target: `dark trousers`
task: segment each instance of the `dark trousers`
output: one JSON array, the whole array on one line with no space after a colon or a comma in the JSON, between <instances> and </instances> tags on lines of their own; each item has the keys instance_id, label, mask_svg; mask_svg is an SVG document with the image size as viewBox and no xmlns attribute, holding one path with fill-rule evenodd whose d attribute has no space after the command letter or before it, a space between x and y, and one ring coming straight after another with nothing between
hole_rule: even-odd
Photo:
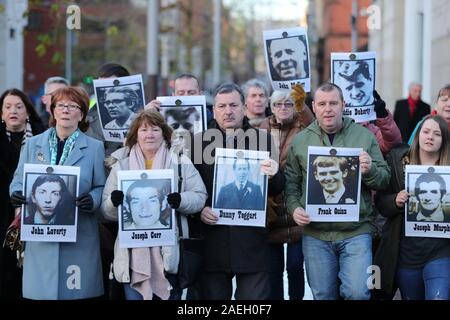
<instances>
[{"instance_id":1,"label":"dark trousers","mask_svg":"<svg viewBox=\"0 0 450 320\"><path fill-rule=\"evenodd\" d=\"M302 245L301 241L287 245L286 264L286 268L288 279L288 286L289 300L302 300L304 295L304 277L303 260ZM285 266L284 244L271 244L270 247L271 262L269 275L270 277L270 300L284 300L284 282L283 278Z\"/></svg>"},{"instance_id":2,"label":"dark trousers","mask_svg":"<svg viewBox=\"0 0 450 320\"><path fill-rule=\"evenodd\" d=\"M270 284L268 272L242 273L233 274L231 273L215 273L205 272L200 276L201 294L201 298L207 300L231 300L233 295L232 289L232 280L235 275L236 277L236 289L234 294L235 300L265 300L269 299Z\"/></svg>"}]
</instances>

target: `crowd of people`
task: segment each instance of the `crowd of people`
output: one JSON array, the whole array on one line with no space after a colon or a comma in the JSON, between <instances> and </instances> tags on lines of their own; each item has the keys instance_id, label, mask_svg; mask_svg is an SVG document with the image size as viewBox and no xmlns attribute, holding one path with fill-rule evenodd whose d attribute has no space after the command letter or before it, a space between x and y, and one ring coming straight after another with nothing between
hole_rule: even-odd
<instances>
[{"instance_id":1,"label":"crowd of people","mask_svg":"<svg viewBox=\"0 0 450 320\"><path fill-rule=\"evenodd\" d=\"M183 291L177 276L180 259L180 245L131 248L121 248L118 233L119 206L126 210L125 229L167 228L171 208L181 220L174 228L177 236L182 226L188 227L189 236L203 239L199 277L187 288L186 299L283 300L284 296L283 272L287 271L289 300L302 300L305 292L305 272L315 300L357 299L392 299L398 288L402 299L450 299L450 239L405 236L405 206L412 195L406 191L404 165L449 166L450 84L440 89L434 110L420 99L421 84L411 83L409 98L398 102L392 114L378 93L340 87L331 83L321 84L314 92L311 107L305 103L306 93L298 84L289 91L274 91L271 96L265 82L252 78L241 86L231 83L220 84L215 91L212 113L208 110L208 129L191 136L190 149L176 146L174 129L160 113L160 102L154 99L140 112L134 112L138 99L131 92L107 91L105 104L112 120L105 126L111 128L128 123L129 130L122 144L104 140L96 106L89 107L89 97L83 89L71 85L62 77L52 77L47 80L43 102L46 108L38 112L23 92L17 89L6 90L1 96L0 144L4 152L0 155L1 207L0 239L3 244L7 228L25 205L35 208L24 224L71 224L57 214L56 207L73 206L78 210L76 242L26 242L24 252L18 255L8 248L0 248L0 298L17 299L80 299L181 300ZM414 192L418 207L414 221L448 221L443 199L447 191L439 174L432 179L428 176L417 179ZM312 180L317 184L324 204L355 204L359 198L359 222L313 222L306 210L309 168ZM214 157L217 148L269 151L269 158L254 165L247 160L234 160L232 167L234 180L222 187L216 200L212 197L215 180ZM80 167L79 196L69 195L64 180L43 175L36 179L30 196L24 194L24 164L42 164ZM361 175L360 193L344 182L350 173L348 160L336 157L318 157L309 165L308 146L362 149L357 158ZM136 180L125 193L118 187L118 171L173 169L175 188L169 192L163 185L146 185ZM261 227L218 224L219 215L212 206L246 210L259 208L266 201L266 226ZM344 101L343 89L351 90L356 100L373 101L376 120L359 124L343 114L344 107L351 105L351 101ZM273 40L269 49L280 78L298 77L295 64L281 61L286 53ZM200 84L194 75L182 74L174 82L174 95L201 95ZM101 79L128 76L130 72L120 64L107 63L99 68L97 77ZM367 285L368 270L373 264L381 268L381 287L372 288ZM267 177L267 194L249 178L254 170ZM366 77L364 65L358 65L352 74L341 75L348 80ZM16 264L19 257L23 263L23 270Z\"/></svg>"}]
</instances>

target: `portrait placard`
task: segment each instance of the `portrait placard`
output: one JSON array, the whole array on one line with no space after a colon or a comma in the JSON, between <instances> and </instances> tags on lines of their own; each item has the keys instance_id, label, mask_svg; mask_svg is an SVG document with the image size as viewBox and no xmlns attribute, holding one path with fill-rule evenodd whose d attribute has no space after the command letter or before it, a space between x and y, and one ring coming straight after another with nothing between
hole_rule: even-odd
<instances>
[{"instance_id":1,"label":"portrait placard","mask_svg":"<svg viewBox=\"0 0 450 320\"><path fill-rule=\"evenodd\" d=\"M363 149L359 148L310 147L308 149L308 164L307 177L306 200L306 211L310 217L311 221L322 222L344 222L359 221L361 179L361 175L359 161L359 155Z\"/></svg>"},{"instance_id":2,"label":"portrait placard","mask_svg":"<svg viewBox=\"0 0 450 320\"><path fill-rule=\"evenodd\" d=\"M119 244L121 248L132 248L143 247L166 246L175 245L176 241L175 228L175 212L167 202L167 195L174 192L174 171L171 169L158 170L126 170L118 171L118 187L124 194L123 204L119 206L118 210L119 214L118 218L119 222Z\"/></svg>"},{"instance_id":3,"label":"portrait placard","mask_svg":"<svg viewBox=\"0 0 450 320\"><path fill-rule=\"evenodd\" d=\"M267 176L261 173L260 166L261 161L269 158L269 152L247 150L216 148L215 160L212 210L220 215L217 224L224 225L236 225L245 226L264 227L266 223L266 215L267 193L268 180Z\"/></svg>"},{"instance_id":4,"label":"portrait placard","mask_svg":"<svg viewBox=\"0 0 450 320\"><path fill-rule=\"evenodd\" d=\"M166 122L173 128L176 135L181 137L188 133L194 135L207 129L206 100L205 96L161 96L156 98L157 100L161 102L160 111Z\"/></svg>"},{"instance_id":5,"label":"portrait placard","mask_svg":"<svg viewBox=\"0 0 450 320\"><path fill-rule=\"evenodd\" d=\"M415 237L450 238L450 196L449 192L450 184L450 166L441 166L407 165L405 168L405 183L409 198L405 206L405 235Z\"/></svg>"},{"instance_id":6,"label":"portrait placard","mask_svg":"<svg viewBox=\"0 0 450 320\"><path fill-rule=\"evenodd\" d=\"M269 77L274 90L289 91L296 84L301 84L306 92L310 92L311 75L310 68L309 45L306 29L301 27L289 28L271 30L267 30L263 32L264 43L266 62Z\"/></svg>"},{"instance_id":7,"label":"portrait placard","mask_svg":"<svg viewBox=\"0 0 450 320\"><path fill-rule=\"evenodd\" d=\"M77 236L78 210L75 204L75 200L78 196L79 188L80 167L52 165L24 164L24 170L23 193L26 197L26 204L22 206L21 215L21 241L52 242L76 242Z\"/></svg>"},{"instance_id":8,"label":"portrait placard","mask_svg":"<svg viewBox=\"0 0 450 320\"><path fill-rule=\"evenodd\" d=\"M357 52L355 53L331 53L331 72L332 82L342 89L345 103L344 115L353 118L357 122L363 122L377 119L374 109L374 101L373 92L375 89L376 71L375 73L376 59L376 52Z\"/></svg>"},{"instance_id":9,"label":"portrait placard","mask_svg":"<svg viewBox=\"0 0 450 320\"><path fill-rule=\"evenodd\" d=\"M98 79L93 81L97 104L97 108L101 124L104 137L106 141L121 142L125 139L128 130L132 122L140 110L144 109L145 102L143 80L141 74L124 77L114 78Z\"/></svg>"}]
</instances>

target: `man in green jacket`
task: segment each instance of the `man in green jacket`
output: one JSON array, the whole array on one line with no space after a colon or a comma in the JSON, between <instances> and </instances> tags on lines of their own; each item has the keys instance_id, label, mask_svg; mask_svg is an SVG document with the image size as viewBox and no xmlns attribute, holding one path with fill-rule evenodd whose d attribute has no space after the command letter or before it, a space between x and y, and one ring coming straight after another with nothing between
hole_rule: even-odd
<instances>
[{"instance_id":1,"label":"man in green jacket","mask_svg":"<svg viewBox=\"0 0 450 320\"><path fill-rule=\"evenodd\" d=\"M287 206L288 210L298 225L304 226L303 251L308 279L314 298L318 300L349 299L366 300L370 298L370 293L367 279L372 275L369 267L372 263L372 234L374 230L371 200L371 190L381 190L389 183L390 171L383 157L374 135L368 130L347 117L343 117L344 101L341 89L333 84L324 84L317 89L314 96L313 107L317 120L297 135L294 139L286 163L286 184ZM362 179L360 201L360 214L358 222L311 222L308 213L304 210L306 202L307 167L308 146L326 146L356 148L363 148L359 158Z\"/></svg>"}]
</instances>

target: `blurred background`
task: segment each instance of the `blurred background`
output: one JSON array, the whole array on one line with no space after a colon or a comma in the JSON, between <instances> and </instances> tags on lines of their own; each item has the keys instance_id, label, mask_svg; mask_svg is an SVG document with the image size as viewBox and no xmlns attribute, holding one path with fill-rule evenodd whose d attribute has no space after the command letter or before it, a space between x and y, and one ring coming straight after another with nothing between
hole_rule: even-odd
<instances>
[{"instance_id":1,"label":"blurred background","mask_svg":"<svg viewBox=\"0 0 450 320\"><path fill-rule=\"evenodd\" d=\"M170 95L174 77L183 72L191 73L199 78L207 96L218 83L232 81L240 84L254 76L267 82L262 30L299 26L308 27L312 79L312 89L330 78L330 52L377 51L376 87L392 110L396 99L406 96L409 82L416 81L423 83L422 99L433 104L438 88L449 81L450 67L448 56L450 49L450 0L377 0L194 0L83 0L75 1L59 0L0 0L0 92L12 87L22 89L36 101L43 94L43 84L48 77L58 75L68 78L72 84L82 85L92 94L91 83L98 67L105 62L117 62L128 68L132 74L141 73L144 77L147 102L159 95ZM76 5L79 11L69 11L70 5Z\"/></svg>"}]
</instances>

